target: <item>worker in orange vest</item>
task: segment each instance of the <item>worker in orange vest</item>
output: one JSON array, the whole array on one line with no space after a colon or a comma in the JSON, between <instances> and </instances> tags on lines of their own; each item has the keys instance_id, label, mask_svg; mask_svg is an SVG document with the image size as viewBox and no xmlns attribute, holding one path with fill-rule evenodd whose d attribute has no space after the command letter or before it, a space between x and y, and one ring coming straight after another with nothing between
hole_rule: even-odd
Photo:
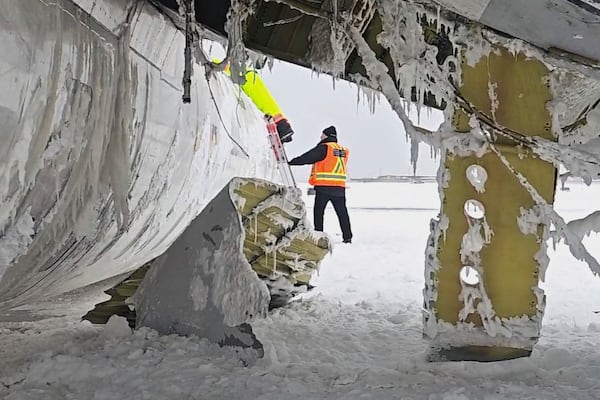
<instances>
[{"instance_id":1,"label":"worker in orange vest","mask_svg":"<svg viewBox=\"0 0 600 400\"><path fill-rule=\"evenodd\" d=\"M324 212L328 202L331 202L337 215L342 233L344 243L351 243L352 237L351 225L346 205L345 184L347 176L346 169L349 150L337 143L337 131L333 125L323 130L320 141L315 147L303 154L289 161L289 165L302 165L313 164L310 176L309 183L315 187L314 220L314 226L316 231L323 231Z\"/></svg>"}]
</instances>

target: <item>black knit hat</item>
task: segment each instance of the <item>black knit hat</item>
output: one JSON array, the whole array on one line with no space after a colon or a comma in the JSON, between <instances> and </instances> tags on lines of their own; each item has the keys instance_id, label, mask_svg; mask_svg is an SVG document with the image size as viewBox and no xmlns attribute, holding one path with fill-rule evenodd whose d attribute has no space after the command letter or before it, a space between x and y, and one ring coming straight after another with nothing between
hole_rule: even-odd
<instances>
[{"instance_id":1,"label":"black knit hat","mask_svg":"<svg viewBox=\"0 0 600 400\"><path fill-rule=\"evenodd\" d=\"M337 134L336 129L334 126L330 126L321 131L328 137L330 137L337 138Z\"/></svg>"}]
</instances>

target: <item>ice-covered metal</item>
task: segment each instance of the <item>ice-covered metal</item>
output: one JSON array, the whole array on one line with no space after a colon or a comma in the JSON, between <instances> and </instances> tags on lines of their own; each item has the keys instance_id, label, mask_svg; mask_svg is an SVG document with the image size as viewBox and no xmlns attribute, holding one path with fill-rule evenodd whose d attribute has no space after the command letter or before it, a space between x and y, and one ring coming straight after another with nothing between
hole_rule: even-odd
<instances>
[{"instance_id":1,"label":"ice-covered metal","mask_svg":"<svg viewBox=\"0 0 600 400\"><path fill-rule=\"evenodd\" d=\"M223 74L214 74L207 81L202 67L195 64L191 89L192 105L181 103L184 38L169 19L148 2L105 0L30 0L1 0L0 31L2 54L0 61L0 189L0 309L74 289L133 270L164 252L208 202L233 176L251 176L278 180L262 116Z\"/></svg>"}]
</instances>

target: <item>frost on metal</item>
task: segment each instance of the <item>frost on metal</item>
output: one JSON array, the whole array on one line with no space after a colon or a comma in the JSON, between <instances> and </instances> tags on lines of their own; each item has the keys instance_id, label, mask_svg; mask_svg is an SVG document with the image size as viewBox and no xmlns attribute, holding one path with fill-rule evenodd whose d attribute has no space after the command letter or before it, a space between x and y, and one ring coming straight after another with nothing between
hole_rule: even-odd
<instances>
[{"instance_id":1,"label":"frost on metal","mask_svg":"<svg viewBox=\"0 0 600 400\"><path fill-rule=\"evenodd\" d=\"M391 77L386 65L376 57L351 18L340 16L333 25L343 30L352 41L365 67L366 77L354 77L357 82L381 91L400 118L411 141L411 161L416 165L418 142L425 142L434 147L436 153L446 154L446 150L458 155L482 155L489 151L489 144L494 135L502 136L504 127L496 126L482 128L474 114L470 114L472 130L470 134L456 134L450 123L454 111L462 106L457 103L456 88L460 86L461 72L457 57L464 57L468 65L475 65L481 58L489 55L497 45L506 48L515 55L520 53L543 62L550 71L549 83L554 98L548 105L552 120L552 130L557 138L556 142L537 137L528 138L510 133L510 138L519 144L529 148L542 159L553 163L556 167L564 166L572 176L583 178L587 184L600 176L600 140L598 136L600 129L600 75L596 70L544 52L518 39L508 39L478 26L464 26L449 20L447 13L426 3L405 1L377 0L374 5L382 20L382 30L376 41L388 51L393 64L395 76ZM415 128L407 116L408 103L402 96L415 92L418 108L426 91L447 103L445 111L446 121L435 133L427 134ZM426 40L433 29L445 32L455 51L441 63L436 59L438 48ZM498 88L494 82L487 85L492 108L490 118L495 121L494 115L499 106L497 98ZM586 260L593 270L597 271L595 263L579 244L570 245L577 257ZM556 229L573 240L578 236L567 234L568 227ZM336 46L344 48L341 40Z\"/></svg>"},{"instance_id":2,"label":"frost on metal","mask_svg":"<svg viewBox=\"0 0 600 400\"><path fill-rule=\"evenodd\" d=\"M440 247L440 241L444 241L446 237L446 232L449 226L449 219L445 214L440 214L437 219L430 220L430 233L427 240L425 252L424 278L425 284L423 291L424 304L423 313L423 320L424 332L431 340L437 336L437 327L436 304L438 297L437 287L438 283L437 278L437 273L440 269L440 265L437 252ZM450 182L450 172L441 162L437 174L438 189L441 203L443 203L444 197L444 191L448 186Z\"/></svg>"},{"instance_id":3,"label":"frost on metal","mask_svg":"<svg viewBox=\"0 0 600 400\"><path fill-rule=\"evenodd\" d=\"M345 2L331 1L331 19L320 18L316 19L311 28L310 37L312 44L308 56L308 60L315 71L328 73L336 77L343 75L347 58L355 48L353 40L347 34L344 24L363 33L376 10L376 0L367 0L359 2L350 2L352 8L348 9L342 8ZM345 21L342 25L341 20Z\"/></svg>"},{"instance_id":4,"label":"frost on metal","mask_svg":"<svg viewBox=\"0 0 600 400\"><path fill-rule=\"evenodd\" d=\"M463 237L460 251L461 259L464 265L470 265L479 268L480 260L479 253L483 248L485 244L490 243L493 233L485 218L478 220L471 218L467 218L469 226L467 231Z\"/></svg>"},{"instance_id":5,"label":"frost on metal","mask_svg":"<svg viewBox=\"0 0 600 400\"><path fill-rule=\"evenodd\" d=\"M590 235L593 232L600 233L600 211L596 211L592 213L584 217L584 218L572 220L567 223L567 227L575 236L581 240L585 237Z\"/></svg>"},{"instance_id":6,"label":"frost on metal","mask_svg":"<svg viewBox=\"0 0 600 400\"><path fill-rule=\"evenodd\" d=\"M271 296L266 286L252 270L242 251L243 229L227 185L208 206L191 223L163 255L153 262L135 296L136 326L148 326L164 334L174 333L204 337L221 344L261 348L247 323L255 318L266 314Z\"/></svg>"},{"instance_id":7,"label":"frost on metal","mask_svg":"<svg viewBox=\"0 0 600 400\"><path fill-rule=\"evenodd\" d=\"M517 220L519 228L524 235L534 235L538 244L540 245L540 248L533 258L538 262L539 270L539 278L542 282L545 280L545 276L549 262L550 261L547 252L547 242L550 237L549 227L551 226L551 219L548 215L544 213L544 208L536 205L529 209L521 208L520 215ZM532 289L538 294L543 294L543 290L538 287Z\"/></svg>"},{"instance_id":8,"label":"frost on metal","mask_svg":"<svg viewBox=\"0 0 600 400\"><path fill-rule=\"evenodd\" d=\"M307 291L310 278L329 249L327 238L314 233L308 226L299 190L282 186L263 180L244 178L234 178L191 223L167 251L152 264L135 296L136 326L147 326L164 333L194 334L222 344L261 348L248 323L257 317L264 316L269 308L283 305L293 296Z\"/></svg>"},{"instance_id":9,"label":"frost on metal","mask_svg":"<svg viewBox=\"0 0 600 400\"><path fill-rule=\"evenodd\" d=\"M435 324L428 326L426 332L428 336L436 338L436 345L443 347L479 346L490 347L531 348L536 343L541 325L541 321L535 317L533 319L527 316L506 318L501 319L495 316L492 320L487 321L487 326L485 330L470 323L463 323L455 325L443 321L439 321Z\"/></svg>"},{"instance_id":10,"label":"frost on metal","mask_svg":"<svg viewBox=\"0 0 600 400\"><path fill-rule=\"evenodd\" d=\"M432 219L430 223L430 234L428 238L425 253L425 285L423 291L424 304L423 317L424 332L431 340L437 336L438 324L435 305L438 296L437 289L437 272L440 267L439 260L437 256L437 251L439 247L439 241L442 240L442 233L439 220Z\"/></svg>"},{"instance_id":11,"label":"frost on metal","mask_svg":"<svg viewBox=\"0 0 600 400\"><path fill-rule=\"evenodd\" d=\"M313 27L310 59L314 70L338 76L343 71L344 63L351 51L356 50L365 68L365 76L352 76L357 83L382 92L403 123L411 145L411 161L415 169L418 158L418 143L427 142L436 154L473 155L480 156L490 151L489 146L496 136L508 135L503 126L482 126L475 112L467 112L471 119L471 133L456 133L451 123L452 116L457 109L465 111L457 98L457 90L461 82L460 57L471 67L501 46L516 54L522 54L542 61L550 71L549 83L554 99L547 105L553 119L552 126L557 142L535 137L526 137L510 131L509 138L526 147L545 160L566 168L572 176L580 176L589 184L591 180L600 176L600 140L598 136L600 117L598 102L600 98L600 75L594 70L542 51L518 39L507 39L483 27L463 24L444 8L427 2L377 0L353 3L348 9L338 9L338 1L310 15L317 17ZM408 97L415 97L418 114L426 94L434 95L438 103L445 103L446 122L435 132L427 132L414 126L407 116L411 104ZM377 36L377 44L387 50L393 67L393 76L363 36L366 22L376 13L381 17L382 30ZM498 108L497 83L489 82L488 93L492 105L490 118L493 122ZM448 41L452 51L443 58L438 58L440 49L435 43L441 37ZM302 8L284 0L276 0L302 12ZM375 98L367 89L366 99L373 105ZM479 192L485 189L480 186L475 186Z\"/></svg>"},{"instance_id":12,"label":"frost on metal","mask_svg":"<svg viewBox=\"0 0 600 400\"><path fill-rule=\"evenodd\" d=\"M506 168L518 179L520 183L528 192L536 204L540 209L542 214L551 222L555 229L552 236L555 242L562 240L567 244L571 253L576 259L581 260L587 263L591 271L596 275L600 275L600 265L596 259L588 251L580 238L572 231L564 220L553 208L538 192L519 171L515 170L508 160L492 145L491 148Z\"/></svg>"},{"instance_id":13,"label":"frost on metal","mask_svg":"<svg viewBox=\"0 0 600 400\"><path fill-rule=\"evenodd\" d=\"M235 176L250 176L277 181L277 173L262 115L247 98L235 96L238 90L224 74L216 73L207 78L203 66L194 65L192 107L180 104L185 38L169 18L162 15L148 2L106 0L44 2L13 2L4 11L0 33L3 55L0 59L0 90L0 123L3 127L0 151L0 309L58 294L129 272L162 254L227 182Z\"/></svg>"},{"instance_id":14,"label":"frost on metal","mask_svg":"<svg viewBox=\"0 0 600 400\"><path fill-rule=\"evenodd\" d=\"M326 234L314 231L307 219L305 206L299 188L280 186L266 181L242 179L237 179L230 185L230 194L235 204L242 205L238 210L244 230L244 254L260 278L267 284L272 296L271 307L280 306L299 293L305 292L310 287L309 282L312 276L318 269L321 260L331 249L330 241ZM244 197L244 201L237 200Z\"/></svg>"},{"instance_id":15,"label":"frost on metal","mask_svg":"<svg viewBox=\"0 0 600 400\"><path fill-rule=\"evenodd\" d=\"M476 155L480 156L490 151L489 146L498 137L510 140L532 151L544 160L551 162L557 167L564 166L572 176L582 177L587 184L600 176L600 125L600 74L596 69L536 48L518 39L504 37L480 25L464 24L461 18L450 12L454 6L448 2L441 3L388 0L356 2L363 7L359 10L338 10L336 1L310 15L316 18L312 40L320 45L311 46L311 60L313 69L330 73L337 76L342 68L340 56L347 56L349 50L355 50L360 58L366 75L350 77L359 84L381 92L402 121L411 144L411 161L415 169L418 158L418 143L424 142L432 146L434 154ZM495 123L495 114L499 108L497 83L491 82L486 86L491 104L490 123L482 124L477 110L467 109L459 93L461 82L461 59L471 66L503 47L515 55L520 54L541 61L549 70L548 84L554 97L547 106L552 118L552 129L557 141L525 136ZM437 103L445 105L446 122L435 132L429 132L414 126L408 117L409 99L414 96L418 113L427 93L436 97ZM369 19L375 10L381 19L381 29L376 38L377 44L385 49L394 71L384 63L364 37L364 21ZM467 134L455 132L452 125L452 117L457 109L465 112L471 119L471 132ZM440 58L439 40L445 40L451 49ZM302 8L284 0L273 0L285 4L302 12ZM374 97L367 95L367 101L373 103ZM481 192L484 188L477 185L476 190ZM464 3L459 8L464 11Z\"/></svg>"},{"instance_id":16,"label":"frost on metal","mask_svg":"<svg viewBox=\"0 0 600 400\"><path fill-rule=\"evenodd\" d=\"M557 140L556 142L537 137L526 138L512 136L520 144L529 148L543 160L553 163L557 168L563 166L573 177L580 177L589 185L592 180L600 177L600 146L598 133L600 129L600 74L596 69L567 60L557 58L518 39L508 39L486 30L480 30L480 34L487 46L491 45L505 47L514 54L520 53L544 63L549 70L548 83L553 99L546 104L552 118L552 130Z\"/></svg>"},{"instance_id":17,"label":"frost on metal","mask_svg":"<svg viewBox=\"0 0 600 400\"><path fill-rule=\"evenodd\" d=\"M427 43L424 25L448 32L453 30L453 24L446 21L442 22L440 16L412 2L376 1L377 10L382 19L383 30L377 37L378 43L388 50L393 63L395 76L391 77L387 66L377 58L375 52L371 49L359 30L347 21L343 21L341 26L352 40L366 70L366 78L356 78L358 82L381 91L401 120L411 141L411 161L415 169L418 158L418 148L417 143L422 141L439 148L438 137L425 134L414 126L408 117L409 102L402 97L410 98L411 94L415 93L417 102L417 113L420 114L420 108L426 94L434 95L439 103L451 99L453 91L449 78L457 82L459 78L457 74L456 59L453 55L447 56L440 65L437 59L438 48Z\"/></svg>"},{"instance_id":18,"label":"frost on metal","mask_svg":"<svg viewBox=\"0 0 600 400\"><path fill-rule=\"evenodd\" d=\"M469 228L463 237L460 251L461 262L478 276L474 282L466 282L458 277L461 287L458 299L463 303L458 315L458 323L452 324L436 317L437 291L437 273L440 267L437 252L444 238L443 223L449 220L442 214L439 219L431 221L431 232L427 243L425 267L425 288L423 293L425 301L424 320L425 334L435 342L436 346L445 347L480 346L502 346L527 349L534 345L541 326L545 301L543 290L536 286L531 288L538 300L536 314L532 316L525 315L509 318L501 318L497 316L485 285L485 269L481 262L480 252L486 244L491 242L494 233L484 218L479 219L466 216ZM531 210L523 210L518 224L524 234L536 234L540 248L535 257L540 266L540 274L543 278L547 260L545 241L548 237L547 228L542 224L550 222L540 213L538 207ZM468 322L468 316L475 314L481 318L482 327ZM447 187L448 183L440 173L439 185ZM439 171L446 171L443 167Z\"/></svg>"}]
</instances>

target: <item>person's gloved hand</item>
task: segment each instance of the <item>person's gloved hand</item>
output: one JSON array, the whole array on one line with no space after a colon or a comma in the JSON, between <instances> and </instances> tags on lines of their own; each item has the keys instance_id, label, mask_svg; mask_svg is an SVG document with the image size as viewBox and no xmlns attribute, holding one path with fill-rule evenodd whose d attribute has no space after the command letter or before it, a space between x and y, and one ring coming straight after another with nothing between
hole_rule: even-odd
<instances>
[{"instance_id":1,"label":"person's gloved hand","mask_svg":"<svg viewBox=\"0 0 600 400\"><path fill-rule=\"evenodd\" d=\"M284 118L280 118L276 123L277 131L280 138L282 142L286 143L287 142L291 142L292 140L292 136L294 133L293 129L291 127L290 123Z\"/></svg>"}]
</instances>

